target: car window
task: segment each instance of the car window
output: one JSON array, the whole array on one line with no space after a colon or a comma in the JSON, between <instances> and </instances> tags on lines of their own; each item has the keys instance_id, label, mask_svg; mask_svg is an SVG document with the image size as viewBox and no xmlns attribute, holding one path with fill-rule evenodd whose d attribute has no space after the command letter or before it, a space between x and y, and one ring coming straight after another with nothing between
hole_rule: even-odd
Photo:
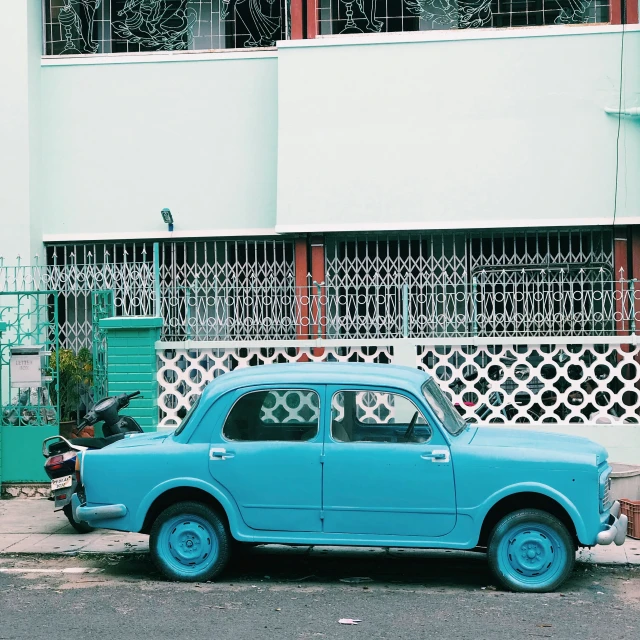
<instances>
[{"instance_id":1,"label":"car window","mask_svg":"<svg viewBox=\"0 0 640 640\"><path fill-rule=\"evenodd\" d=\"M235 403L225 421L223 428L223 435L226 439L236 441L307 441L316 437L318 433L320 403L318 394L313 390L290 389L273 389L247 393Z\"/></svg>"},{"instance_id":2,"label":"car window","mask_svg":"<svg viewBox=\"0 0 640 640\"><path fill-rule=\"evenodd\" d=\"M333 395L331 410L331 437L339 442L406 443L428 443L433 433L423 414L411 400L403 395L381 391L354 391L341 391Z\"/></svg>"},{"instance_id":3,"label":"car window","mask_svg":"<svg viewBox=\"0 0 640 640\"><path fill-rule=\"evenodd\" d=\"M197 397L177 429L174 435L178 435L183 432L186 427L190 421L192 416L200 401L201 396L197 396Z\"/></svg>"},{"instance_id":4,"label":"car window","mask_svg":"<svg viewBox=\"0 0 640 640\"><path fill-rule=\"evenodd\" d=\"M466 422L457 412L446 395L442 391L433 379L429 379L422 387L423 393L425 398L436 415L448 432L456 436L466 428Z\"/></svg>"}]
</instances>

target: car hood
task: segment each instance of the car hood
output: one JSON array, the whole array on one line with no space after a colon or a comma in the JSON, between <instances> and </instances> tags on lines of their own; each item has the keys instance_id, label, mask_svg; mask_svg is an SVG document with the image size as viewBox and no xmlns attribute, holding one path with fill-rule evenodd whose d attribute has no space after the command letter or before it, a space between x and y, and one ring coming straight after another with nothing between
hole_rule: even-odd
<instances>
[{"instance_id":1,"label":"car hood","mask_svg":"<svg viewBox=\"0 0 640 640\"><path fill-rule=\"evenodd\" d=\"M542 450L568 456L583 455L594 456L597 465L606 461L608 454L604 447L586 438L542 431L479 426L471 442L472 446L489 447L504 447L534 450Z\"/></svg>"}]
</instances>

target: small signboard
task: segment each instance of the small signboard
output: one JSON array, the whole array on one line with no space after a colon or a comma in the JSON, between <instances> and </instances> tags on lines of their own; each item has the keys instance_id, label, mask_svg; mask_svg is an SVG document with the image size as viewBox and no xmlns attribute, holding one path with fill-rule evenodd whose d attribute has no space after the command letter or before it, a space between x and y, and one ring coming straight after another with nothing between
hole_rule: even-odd
<instances>
[{"instance_id":1,"label":"small signboard","mask_svg":"<svg viewBox=\"0 0 640 640\"><path fill-rule=\"evenodd\" d=\"M40 347L15 347L11 349L10 366L10 371L11 387L17 388L42 387L42 351Z\"/></svg>"}]
</instances>

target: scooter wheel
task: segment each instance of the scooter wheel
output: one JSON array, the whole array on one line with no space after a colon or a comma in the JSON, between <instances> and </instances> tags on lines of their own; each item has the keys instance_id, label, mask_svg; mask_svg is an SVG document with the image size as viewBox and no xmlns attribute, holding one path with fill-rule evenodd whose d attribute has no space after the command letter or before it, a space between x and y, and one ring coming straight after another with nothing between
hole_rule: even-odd
<instances>
[{"instance_id":1,"label":"scooter wheel","mask_svg":"<svg viewBox=\"0 0 640 640\"><path fill-rule=\"evenodd\" d=\"M76 532L81 533L88 533L94 531L94 527L84 522L78 522L74 520L71 504L68 504L63 507L63 512L67 518L70 524Z\"/></svg>"}]
</instances>

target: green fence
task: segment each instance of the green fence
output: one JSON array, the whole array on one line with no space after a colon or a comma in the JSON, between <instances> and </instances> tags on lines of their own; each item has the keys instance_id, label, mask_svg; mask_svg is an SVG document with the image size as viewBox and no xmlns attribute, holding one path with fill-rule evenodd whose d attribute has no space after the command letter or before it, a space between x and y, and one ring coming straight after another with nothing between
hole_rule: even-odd
<instances>
[{"instance_id":1,"label":"green fence","mask_svg":"<svg viewBox=\"0 0 640 640\"><path fill-rule=\"evenodd\" d=\"M92 292L92 345L93 367L93 397L95 402L108 395L107 362L107 336L105 331L100 325L101 320L115 316L114 291L105 290Z\"/></svg>"},{"instance_id":2,"label":"green fence","mask_svg":"<svg viewBox=\"0 0 640 640\"><path fill-rule=\"evenodd\" d=\"M57 295L51 291L22 291L18 292L0 292L0 482L35 482L46 481L41 453L40 444L45 437L59 433L60 416L59 357Z\"/></svg>"}]
</instances>

